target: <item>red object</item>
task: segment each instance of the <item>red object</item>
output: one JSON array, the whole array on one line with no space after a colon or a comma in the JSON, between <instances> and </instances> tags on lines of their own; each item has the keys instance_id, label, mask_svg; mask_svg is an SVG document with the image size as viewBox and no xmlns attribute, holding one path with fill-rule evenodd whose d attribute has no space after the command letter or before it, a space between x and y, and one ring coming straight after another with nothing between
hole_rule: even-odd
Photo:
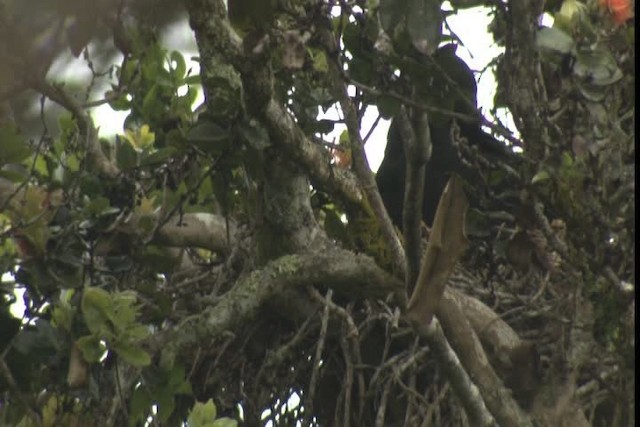
<instances>
[{"instance_id":1,"label":"red object","mask_svg":"<svg viewBox=\"0 0 640 427\"><path fill-rule=\"evenodd\" d=\"M628 20L633 17L633 0L599 0L600 4L608 9L612 16L614 20L619 26Z\"/></svg>"}]
</instances>

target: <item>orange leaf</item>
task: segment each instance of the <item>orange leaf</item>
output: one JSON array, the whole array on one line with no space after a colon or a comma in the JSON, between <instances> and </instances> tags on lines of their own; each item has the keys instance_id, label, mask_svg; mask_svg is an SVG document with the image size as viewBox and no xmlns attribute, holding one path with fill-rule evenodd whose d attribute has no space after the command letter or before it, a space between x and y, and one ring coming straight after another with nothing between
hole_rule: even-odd
<instances>
[{"instance_id":1,"label":"orange leaf","mask_svg":"<svg viewBox=\"0 0 640 427\"><path fill-rule=\"evenodd\" d=\"M622 24L634 16L633 9L633 0L599 0L600 5L607 8L617 25L621 25Z\"/></svg>"}]
</instances>

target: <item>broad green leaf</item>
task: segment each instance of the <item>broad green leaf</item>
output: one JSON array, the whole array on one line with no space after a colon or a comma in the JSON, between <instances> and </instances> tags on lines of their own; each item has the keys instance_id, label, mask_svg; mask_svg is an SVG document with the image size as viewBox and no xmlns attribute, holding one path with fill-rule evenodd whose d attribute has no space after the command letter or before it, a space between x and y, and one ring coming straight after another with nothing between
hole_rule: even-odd
<instances>
[{"instance_id":1,"label":"broad green leaf","mask_svg":"<svg viewBox=\"0 0 640 427\"><path fill-rule=\"evenodd\" d=\"M186 63L183 56L180 52L176 51L171 51L170 57L171 65L174 77L176 78L178 82L182 82L186 73Z\"/></svg>"},{"instance_id":2,"label":"broad green leaf","mask_svg":"<svg viewBox=\"0 0 640 427\"><path fill-rule=\"evenodd\" d=\"M584 79L589 83L598 86L605 86L610 85L620 80L623 76L622 72L618 67L615 60L611 54L603 50L596 50L594 51L581 51L576 54L576 60L573 69L573 74L578 77Z\"/></svg>"},{"instance_id":3,"label":"broad green leaf","mask_svg":"<svg viewBox=\"0 0 640 427\"><path fill-rule=\"evenodd\" d=\"M396 97L388 96L390 95L384 95L379 96L377 100L377 104L378 110L383 119L391 119L398 111L400 107L401 103Z\"/></svg>"},{"instance_id":4,"label":"broad green leaf","mask_svg":"<svg viewBox=\"0 0 640 427\"><path fill-rule=\"evenodd\" d=\"M71 331L72 322L74 314L74 311L69 303L60 302L60 303L54 306L52 312L52 321L54 325L63 329L69 332Z\"/></svg>"},{"instance_id":5,"label":"broad green leaf","mask_svg":"<svg viewBox=\"0 0 640 427\"><path fill-rule=\"evenodd\" d=\"M105 94L105 98L110 99L109 106L115 111L126 111L131 109L131 102L128 94L121 94L114 97L114 91L107 91Z\"/></svg>"},{"instance_id":6,"label":"broad green leaf","mask_svg":"<svg viewBox=\"0 0 640 427\"><path fill-rule=\"evenodd\" d=\"M41 188L37 187L28 187L22 197L12 199L7 213L14 226L18 228L20 234L28 240L37 254L43 254L50 235L48 224L54 215L54 211L48 208L50 203L48 193ZM21 226L21 224L29 224L26 226Z\"/></svg>"},{"instance_id":7,"label":"broad green leaf","mask_svg":"<svg viewBox=\"0 0 640 427\"><path fill-rule=\"evenodd\" d=\"M310 54L312 59L313 69L318 72L322 73L326 73L328 70L328 62L325 51L316 49L309 49Z\"/></svg>"},{"instance_id":8,"label":"broad green leaf","mask_svg":"<svg viewBox=\"0 0 640 427\"><path fill-rule=\"evenodd\" d=\"M72 172L78 172L80 168L80 162L76 154L69 154L64 160L64 161L68 169Z\"/></svg>"},{"instance_id":9,"label":"broad green leaf","mask_svg":"<svg viewBox=\"0 0 640 427\"><path fill-rule=\"evenodd\" d=\"M125 328L129 327L135 320L137 312L137 308L135 305L137 298L135 292L131 291L124 291L109 295L111 299L111 308L108 314L109 318L120 332Z\"/></svg>"},{"instance_id":10,"label":"broad green leaf","mask_svg":"<svg viewBox=\"0 0 640 427\"><path fill-rule=\"evenodd\" d=\"M140 75L138 73L140 64L139 60L135 59L130 59L132 60L126 61L124 68L120 68L119 73L120 80L122 84L127 85L131 83L133 78Z\"/></svg>"},{"instance_id":11,"label":"broad green leaf","mask_svg":"<svg viewBox=\"0 0 640 427\"><path fill-rule=\"evenodd\" d=\"M197 124L188 131L187 136L188 141L204 151L213 154L218 153L225 149L230 140L230 133L228 129L225 129L213 122L205 119L200 119Z\"/></svg>"},{"instance_id":12,"label":"broad green leaf","mask_svg":"<svg viewBox=\"0 0 640 427\"><path fill-rule=\"evenodd\" d=\"M96 287L88 287L84 289L81 305L81 308L84 316L85 322L90 331L94 334L103 334L105 331L105 324L112 309L111 302L111 295L106 291Z\"/></svg>"},{"instance_id":13,"label":"broad green leaf","mask_svg":"<svg viewBox=\"0 0 640 427\"><path fill-rule=\"evenodd\" d=\"M101 344L100 338L95 335L88 335L79 338L76 342L76 344L83 354L84 359L88 362L93 363L98 362L102 357L105 353L106 349L102 343Z\"/></svg>"},{"instance_id":14,"label":"broad green leaf","mask_svg":"<svg viewBox=\"0 0 640 427\"><path fill-rule=\"evenodd\" d=\"M175 364L169 372L168 379L168 385L172 388L174 388L184 381L185 375L186 374L184 366L180 364Z\"/></svg>"},{"instance_id":15,"label":"broad green leaf","mask_svg":"<svg viewBox=\"0 0 640 427\"><path fill-rule=\"evenodd\" d=\"M116 161L118 166L122 169L129 169L134 168L138 166L138 155L134 147L117 136L116 139Z\"/></svg>"},{"instance_id":16,"label":"broad green leaf","mask_svg":"<svg viewBox=\"0 0 640 427\"><path fill-rule=\"evenodd\" d=\"M184 84L191 85L197 85L201 84L201 78L199 74L195 75L193 75L187 76L184 80Z\"/></svg>"},{"instance_id":17,"label":"broad green leaf","mask_svg":"<svg viewBox=\"0 0 640 427\"><path fill-rule=\"evenodd\" d=\"M125 131L124 139L126 139L131 145L137 149L144 150L150 148L153 144L155 140L155 133L150 131L149 125L145 124L135 130L127 129Z\"/></svg>"},{"instance_id":18,"label":"broad green leaf","mask_svg":"<svg viewBox=\"0 0 640 427\"><path fill-rule=\"evenodd\" d=\"M155 83L151 88L144 97L142 104L142 113L146 119L154 118L161 116L165 109L166 105L163 101L161 95L161 89L158 83Z\"/></svg>"},{"instance_id":19,"label":"broad green leaf","mask_svg":"<svg viewBox=\"0 0 640 427\"><path fill-rule=\"evenodd\" d=\"M8 163L19 163L26 159L31 153L26 141L15 126L10 126L8 125L0 127L0 167Z\"/></svg>"},{"instance_id":20,"label":"broad green leaf","mask_svg":"<svg viewBox=\"0 0 640 427\"><path fill-rule=\"evenodd\" d=\"M0 169L0 177L1 177L10 181L17 184L21 184L29 179L29 173L27 169L15 164L11 164L10 166ZM49 174L49 170L46 166L46 160L42 160L38 161L38 159L43 159L43 156L37 156L36 161L34 165L34 170L42 176L46 178ZM31 162L31 159L26 161Z\"/></svg>"},{"instance_id":21,"label":"broad green leaf","mask_svg":"<svg viewBox=\"0 0 640 427\"><path fill-rule=\"evenodd\" d=\"M562 54L569 54L574 47L575 43L572 37L560 29L556 28L543 27L536 33L536 44L538 48L544 51L550 51Z\"/></svg>"},{"instance_id":22,"label":"broad green leaf","mask_svg":"<svg viewBox=\"0 0 640 427\"><path fill-rule=\"evenodd\" d=\"M109 200L105 197L100 196L90 200L88 204L85 209L85 213L90 216L98 216L102 215L106 212L110 211L110 204Z\"/></svg>"},{"instance_id":23,"label":"broad green leaf","mask_svg":"<svg viewBox=\"0 0 640 427\"><path fill-rule=\"evenodd\" d=\"M195 87L189 86L186 94L178 97L176 101L179 108L178 110L179 114L187 114L190 116L193 114L191 108L198 96L198 91Z\"/></svg>"},{"instance_id":24,"label":"broad green leaf","mask_svg":"<svg viewBox=\"0 0 640 427\"><path fill-rule=\"evenodd\" d=\"M544 170L541 170L532 178L531 183L534 184L539 183L550 179L551 177L548 171Z\"/></svg>"},{"instance_id":25,"label":"broad green leaf","mask_svg":"<svg viewBox=\"0 0 640 427\"><path fill-rule=\"evenodd\" d=\"M142 421L150 411L153 400L152 396L148 388L145 384L140 384L133 392L130 402L130 426L136 426L135 421Z\"/></svg>"},{"instance_id":26,"label":"broad green leaf","mask_svg":"<svg viewBox=\"0 0 640 427\"><path fill-rule=\"evenodd\" d=\"M172 146L168 146L170 147L165 147L150 153L141 153L140 166L147 166L162 163L177 153L177 149Z\"/></svg>"},{"instance_id":27,"label":"broad green leaf","mask_svg":"<svg viewBox=\"0 0 640 427\"><path fill-rule=\"evenodd\" d=\"M147 366L151 363L151 359L148 353L142 349L138 346L132 343L114 343L111 347L113 351L117 353L120 357L133 366L141 368Z\"/></svg>"},{"instance_id":28,"label":"broad green leaf","mask_svg":"<svg viewBox=\"0 0 640 427\"><path fill-rule=\"evenodd\" d=\"M374 76L374 71L375 71L371 62L361 56L357 57L354 57L349 63L348 69L349 73L349 77L359 83L370 85Z\"/></svg>"},{"instance_id":29,"label":"broad green leaf","mask_svg":"<svg viewBox=\"0 0 640 427\"><path fill-rule=\"evenodd\" d=\"M142 324L132 324L123 332L125 332L123 336L127 339L133 342L137 342L144 339L148 337L150 333L148 327Z\"/></svg>"},{"instance_id":30,"label":"broad green leaf","mask_svg":"<svg viewBox=\"0 0 640 427\"><path fill-rule=\"evenodd\" d=\"M227 417L223 417L218 419L213 422L212 427L237 427L238 424L237 421Z\"/></svg>"},{"instance_id":31,"label":"broad green leaf","mask_svg":"<svg viewBox=\"0 0 640 427\"><path fill-rule=\"evenodd\" d=\"M175 402L174 395L172 390L164 389L156 389L154 395L156 401L158 406L158 417L160 421L167 421L173 412L175 408Z\"/></svg>"},{"instance_id":32,"label":"broad green leaf","mask_svg":"<svg viewBox=\"0 0 640 427\"><path fill-rule=\"evenodd\" d=\"M201 427L215 420L217 413L217 409L212 399L209 399L206 403L196 402L193 407L187 421L189 427Z\"/></svg>"}]
</instances>

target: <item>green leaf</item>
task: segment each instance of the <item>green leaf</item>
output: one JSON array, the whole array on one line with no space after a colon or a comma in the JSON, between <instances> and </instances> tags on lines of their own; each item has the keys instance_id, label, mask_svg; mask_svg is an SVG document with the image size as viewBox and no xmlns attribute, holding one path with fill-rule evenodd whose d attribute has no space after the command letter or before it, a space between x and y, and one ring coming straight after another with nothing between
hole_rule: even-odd
<instances>
[{"instance_id":1,"label":"green leaf","mask_svg":"<svg viewBox=\"0 0 640 427\"><path fill-rule=\"evenodd\" d=\"M190 110L198 95L198 91L195 87L189 86L186 94L182 96L179 96L176 100L178 110L180 114L188 115L190 118L194 113Z\"/></svg>"},{"instance_id":2,"label":"green leaf","mask_svg":"<svg viewBox=\"0 0 640 427\"><path fill-rule=\"evenodd\" d=\"M134 426L136 425L135 421L141 421L146 418L146 416L150 410L153 400L149 389L143 384L142 384L136 388L133 393L130 402L130 426Z\"/></svg>"},{"instance_id":3,"label":"green leaf","mask_svg":"<svg viewBox=\"0 0 640 427\"><path fill-rule=\"evenodd\" d=\"M131 103L128 94L122 94L109 101L109 105L113 110L118 111L126 111L131 109ZM113 91L108 91L105 93L105 97L113 96Z\"/></svg>"},{"instance_id":4,"label":"green leaf","mask_svg":"<svg viewBox=\"0 0 640 427\"><path fill-rule=\"evenodd\" d=\"M137 297L134 291L124 291L113 294L110 294L111 306L108 315L113 324L120 329L130 326L135 320L137 309L135 305Z\"/></svg>"},{"instance_id":5,"label":"green leaf","mask_svg":"<svg viewBox=\"0 0 640 427\"><path fill-rule=\"evenodd\" d=\"M163 422L167 421L173 412L175 408L175 404L174 395L171 390L163 389L157 391L153 394L158 405L158 416L159 420Z\"/></svg>"},{"instance_id":6,"label":"green leaf","mask_svg":"<svg viewBox=\"0 0 640 427\"><path fill-rule=\"evenodd\" d=\"M0 128L0 167L8 163L19 163L28 158L31 152L24 138L15 126L4 126Z\"/></svg>"},{"instance_id":7,"label":"green leaf","mask_svg":"<svg viewBox=\"0 0 640 427\"><path fill-rule=\"evenodd\" d=\"M170 147L165 147L150 153L142 153L140 163L141 166L146 166L155 164L162 163L168 159L175 155L178 150L172 146L168 146Z\"/></svg>"},{"instance_id":8,"label":"green leaf","mask_svg":"<svg viewBox=\"0 0 640 427\"><path fill-rule=\"evenodd\" d=\"M162 99L161 94L161 90L159 84L154 84L144 97L142 104L142 113L147 119L161 116L166 106Z\"/></svg>"},{"instance_id":9,"label":"green leaf","mask_svg":"<svg viewBox=\"0 0 640 427\"><path fill-rule=\"evenodd\" d=\"M328 62L326 54L324 50L314 49L310 49L309 51L312 59L313 69L318 72L322 73L326 73L328 70Z\"/></svg>"},{"instance_id":10,"label":"green leaf","mask_svg":"<svg viewBox=\"0 0 640 427\"><path fill-rule=\"evenodd\" d=\"M149 336L150 333L148 327L142 324L133 324L128 326L126 330L125 329L124 337L132 342L136 342L144 339Z\"/></svg>"},{"instance_id":11,"label":"green leaf","mask_svg":"<svg viewBox=\"0 0 640 427\"><path fill-rule=\"evenodd\" d=\"M531 183L534 184L542 182L550 179L551 177L548 171L546 170L540 170L540 171L536 173L534 177L532 178Z\"/></svg>"},{"instance_id":12,"label":"green leaf","mask_svg":"<svg viewBox=\"0 0 640 427\"><path fill-rule=\"evenodd\" d=\"M187 76L184 80L184 84L191 85L200 85L201 83L201 78L199 74L195 75L193 75Z\"/></svg>"},{"instance_id":13,"label":"green leaf","mask_svg":"<svg viewBox=\"0 0 640 427\"><path fill-rule=\"evenodd\" d=\"M90 216L99 216L112 213L110 205L109 199L99 196L89 201L89 203L85 209L85 213Z\"/></svg>"},{"instance_id":14,"label":"green leaf","mask_svg":"<svg viewBox=\"0 0 640 427\"><path fill-rule=\"evenodd\" d=\"M384 94L379 96L377 102L377 106L380 114L382 118L387 119L391 119L398 111L402 103L395 97Z\"/></svg>"},{"instance_id":15,"label":"green leaf","mask_svg":"<svg viewBox=\"0 0 640 427\"><path fill-rule=\"evenodd\" d=\"M209 399L206 403L196 402L193 407L187 421L189 427L202 427L215 420L217 413L217 409L212 399Z\"/></svg>"},{"instance_id":16,"label":"green leaf","mask_svg":"<svg viewBox=\"0 0 640 427\"><path fill-rule=\"evenodd\" d=\"M74 311L70 304L62 301L53 307L52 314L52 321L54 325L66 331L70 332L71 330Z\"/></svg>"},{"instance_id":17,"label":"green leaf","mask_svg":"<svg viewBox=\"0 0 640 427\"><path fill-rule=\"evenodd\" d=\"M173 76L178 80L176 81L182 82L186 73L186 63L183 56L180 52L176 51L172 51L170 55L170 59L172 68L172 72Z\"/></svg>"},{"instance_id":18,"label":"green leaf","mask_svg":"<svg viewBox=\"0 0 640 427\"><path fill-rule=\"evenodd\" d=\"M213 422L212 427L237 427L238 424L237 421L227 417L222 417L224 418L220 418Z\"/></svg>"},{"instance_id":19,"label":"green leaf","mask_svg":"<svg viewBox=\"0 0 640 427\"><path fill-rule=\"evenodd\" d=\"M610 85L620 80L623 76L622 72L618 67L615 60L611 54L603 50L597 50L595 51L586 51L576 53L576 60L573 69L573 74L578 77L584 79L590 83L597 86L605 86Z\"/></svg>"},{"instance_id":20,"label":"green leaf","mask_svg":"<svg viewBox=\"0 0 640 427\"><path fill-rule=\"evenodd\" d=\"M560 29L556 28L543 27L536 33L536 44L538 48L544 51L550 51L562 54L569 54L574 47L575 43L572 37Z\"/></svg>"},{"instance_id":21,"label":"green leaf","mask_svg":"<svg viewBox=\"0 0 640 427\"><path fill-rule=\"evenodd\" d=\"M81 305L81 308L84 316L85 322L90 331L94 334L103 334L105 329L105 324L108 319L108 314L111 310L111 298L109 293L102 289L95 287L88 287L84 289Z\"/></svg>"},{"instance_id":22,"label":"green leaf","mask_svg":"<svg viewBox=\"0 0 640 427\"><path fill-rule=\"evenodd\" d=\"M120 68L120 82L124 85L128 85L133 82L131 80L135 77L139 77L139 74L138 74L140 62L136 59L132 59L126 62L124 68Z\"/></svg>"},{"instance_id":23,"label":"green leaf","mask_svg":"<svg viewBox=\"0 0 640 427\"><path fill-rule=\"evenodd\" d=\"M202 119L193 127L187 132L187 140L206 152L212 154L217 154L227 147L227 145L230 141L230 133L228 129L223 128L214 122L204 119Z\"/></svg>"},{"instance_id":24,"label":"green leaf","mask_svg":"<svg viewBox=\"0 0 640 427\"><path fill-rule=\"evenodd\" d=\"M129 169L134 168L138 166L138 154L133 146L118 136L116 136L116 161L118 166L122 169Z\"/></svg>"},{"instance_id":25,"label":"green leaf","mask_svg":"<svg viewBox=\"0 0 640 427\"><path fill-rule=\"evenodd\" d=\"M88 362L92 363L97 362L101 359L107 349L104 346L101 342L99 337L95 335L88 335L79 338L75 343L82 352L84 359Z\"/></svg>"},{"instance_id":26,"label":"green leaf","mask_svg":"<svg viewBox=\"0 0 640 427\"><path fill-rule=\"evenodd\" d=\"M180 385L184 380L186 372L184 366L180 364L175 364L168 374L168 385L173 389Z\"/></svg>"},{"instance_id":27,"label":"green leaf","mask_svg":"<svg viewBox=\"0 0 640 427\"><path fill-rule=\"evenodd\" d=\"M354 57L349 63L348 67L349 77L359 83L370 85L374 76L374 68L371 62L361 56L357 57Z\"/></svg>"},{"instance_id":28,"label":"green leaf","mask_svg":"<svg viewBox=\"0 0 640 427\"><path fill-rule=\"evenodd\" d=\"M114 343L111 347L113 351L117 353L120 357L133 366L139 368L147 366L151 363L151 359L148 353L135 344L127 343Z\"/></svg>"}]
</instances>

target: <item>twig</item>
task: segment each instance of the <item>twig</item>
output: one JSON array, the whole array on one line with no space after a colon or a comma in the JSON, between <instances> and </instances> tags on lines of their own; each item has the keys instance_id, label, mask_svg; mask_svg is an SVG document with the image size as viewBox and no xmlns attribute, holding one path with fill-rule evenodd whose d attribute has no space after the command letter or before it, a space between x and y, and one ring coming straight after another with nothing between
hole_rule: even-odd
<instances>
[{"instance_id":1,"label":"twig","mask_svg":"<svg viewBox=\"0 0 640 427\"><path fill-rule=\"evenodd\" d=\"M376 418L375 425L377 427L382 427L385 425L384 421L386 409L387 404L389 395L391 389L392 381L388 381L385 385L382 395L380 399L378 410L376 414Z\"/></svg>"},{"instance_id":2,"label":"twig","mask_svg":"<svg viewBox=\"0 0 640 427\"><path fill-rule=\"evenodd\" d=\"M343 397L344 401L343 419L342 426L349 427L351 415L351 401L353 384L354 370L353 362L351 359L349 348L348 334L343 334L341 341L341 347L344 355L345 365L345 373L344 375L345 379L343 383L344 395Z\"/></svg>"},{"instance_id":3,"label":"twig","mask_svg":"<svg viewBox=\"0 0 640 427\"><path fill-rule=\"evenodd\" d=\"M53 85L41 79L31 83L32 88L63 107L72 113L76 118L81 134L85 139L85 148L91 159L94 161L97 168L101 173L110 178L115 178L120 172L116 165L107 158L102 150L98 137L98 132L93 123L90 117L76 101L59 86Z\"/></svg>"},{"instance_id":4,"label":"twig","mask_svg":"<svg viewBox=\"0 0 640 427\"><path fill-rule=\"evenodd\" d=\"M475 122L479 120L481 124L489 128L497 134L503 137L515 146L522 147L524 143L517 138L515 138L509 130L488 120L481 115L472 115L460 113L451 110L429 105L415 101L402 95L392 91L384 92L349 78L349 83L362 90L374 96L386 95L401 101L404 105L412 107L412 108L430 113L437 113L466 122Z\"/></svg>"},{"instance_id":5,"label":"twig","mask_svg":"<svg viewBox=\"0 0 640 427\"><path fill-rule=\"evenodd\" d=\"M308 389L308 393L305 397L305 418L302 425L309 425L311 421L311 417L313 413L313 401L315 396L316 386L321 365L321 361L325 343L330 313L330 304L333 292L330 288L323 299L316 290L312 288L308 288L309 291L314 299L319 300L324 304L324 308L321 325L319 339L317 344L313 362L313 367Z\"/></svg>"}]
</instances>

